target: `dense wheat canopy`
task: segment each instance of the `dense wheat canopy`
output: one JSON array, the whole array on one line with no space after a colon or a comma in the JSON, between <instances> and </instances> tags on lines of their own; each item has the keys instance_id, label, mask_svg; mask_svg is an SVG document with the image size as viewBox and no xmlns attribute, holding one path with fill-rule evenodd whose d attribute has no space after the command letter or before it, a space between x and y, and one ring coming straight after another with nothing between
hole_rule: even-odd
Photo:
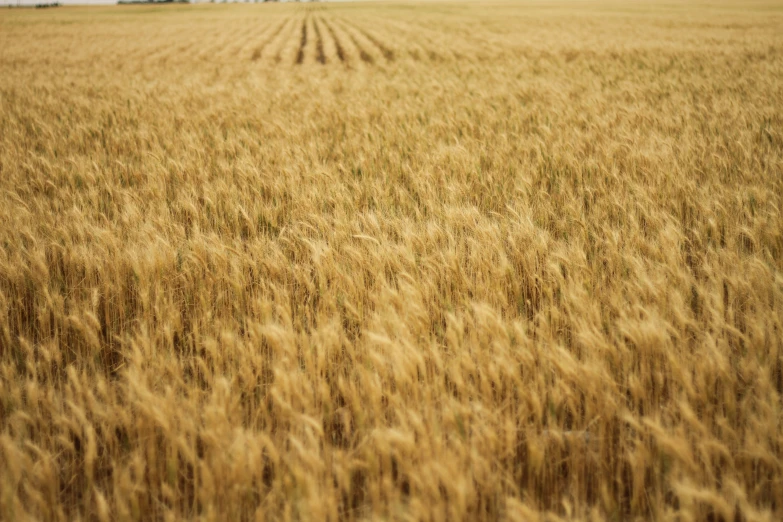
<instances>
[{"instance_id":1,"label":"dense wheat canopy","mask_svg":"<svg viewBox=\"0 0 783 522\"><path fill-rule=\"evenodd\" d=\"M646 2L225 5L0 10L0 520L576 520L771 521L783 518L783 12L779 2Z\"/></svg>"}]
</instances>

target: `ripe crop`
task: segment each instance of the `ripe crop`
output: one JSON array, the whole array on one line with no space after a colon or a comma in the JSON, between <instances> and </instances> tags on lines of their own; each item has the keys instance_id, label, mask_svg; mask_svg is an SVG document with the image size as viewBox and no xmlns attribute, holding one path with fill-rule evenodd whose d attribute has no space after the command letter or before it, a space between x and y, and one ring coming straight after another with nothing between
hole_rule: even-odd
<instances>
[{"instance_id":1,"label":"ripe crop","mask_svg":"<svg viewBox=\"0 0 783 522\"><path fill-rule=\"evenodd\" d=\"M147 6L0 10L0 520L584 520L773 521L783 516L783 12L777 2L596 2Z\"/></svg>"}]
</instances>

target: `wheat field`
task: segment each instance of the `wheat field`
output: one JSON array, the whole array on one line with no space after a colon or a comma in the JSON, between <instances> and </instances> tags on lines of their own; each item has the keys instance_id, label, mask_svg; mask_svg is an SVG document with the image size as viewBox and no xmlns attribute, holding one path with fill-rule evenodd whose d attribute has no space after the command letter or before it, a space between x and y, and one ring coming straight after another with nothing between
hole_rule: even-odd
<instances>
[{"instance_id":1,"label":"wheat field","mask_svg":"<svg viewBox=\"0 0 783 522\"><path fill-rule=\"evenodd\" d=\"M0 10L0 521L206 520L395 520L774 521L783 518L783 11L780 2L592 2L256 4Z\"/></svg>"}]
</instances>

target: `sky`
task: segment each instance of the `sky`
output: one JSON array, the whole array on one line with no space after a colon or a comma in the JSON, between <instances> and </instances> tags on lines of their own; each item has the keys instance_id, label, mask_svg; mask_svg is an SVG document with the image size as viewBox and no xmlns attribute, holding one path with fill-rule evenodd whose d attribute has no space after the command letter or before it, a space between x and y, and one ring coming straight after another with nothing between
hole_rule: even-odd
<instances>
[{"instance_id":1,"label":"sky","mask_svg":"<svg viewBox=\"0 0 783 522\"><path fill-rule=\"evenodd\" d=\"M6 6L10 5L14 6L18 4L28 6L43 3L51 3L59 1L60 4L67 5L109 5L116 4L118 0L0 0L0 6ZM224 0L214 0L217 2L221 2ZM198 0L203 2L204 0ZM228 0L233 1L235 0Z\"/></svg>"},{"instance_id":2,"label":"sky","mask_svg":"<svg viewBox=\"0 0 783 522\"><path fill-rule=\"evenodd\" d=\"M17 2L17 0L0 0L0 6L17 5L33 5L41 3L52 3L57 1L61 4L66 5L106 5L117 4L116 0L21 0Z\"/></svg>"}]
</instances>

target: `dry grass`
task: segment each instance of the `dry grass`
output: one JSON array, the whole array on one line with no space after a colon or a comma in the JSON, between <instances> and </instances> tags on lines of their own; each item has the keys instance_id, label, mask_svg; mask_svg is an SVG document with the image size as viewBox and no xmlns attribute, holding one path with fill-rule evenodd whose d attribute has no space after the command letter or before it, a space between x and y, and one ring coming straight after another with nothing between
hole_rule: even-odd
<instances>
[{"instance_id":1,"label":"dry grass","mask_svg":"<svg viewBox=\"0 0 783 522\"><path fill-rule=\"evenodd\" d=\"M0 10L0 520L531 520L540 519L722 521L779 520L783 515L783 15L778 4L737 2L706 5L633 3L253 5Z\"/></svg>"}]
</instances>

